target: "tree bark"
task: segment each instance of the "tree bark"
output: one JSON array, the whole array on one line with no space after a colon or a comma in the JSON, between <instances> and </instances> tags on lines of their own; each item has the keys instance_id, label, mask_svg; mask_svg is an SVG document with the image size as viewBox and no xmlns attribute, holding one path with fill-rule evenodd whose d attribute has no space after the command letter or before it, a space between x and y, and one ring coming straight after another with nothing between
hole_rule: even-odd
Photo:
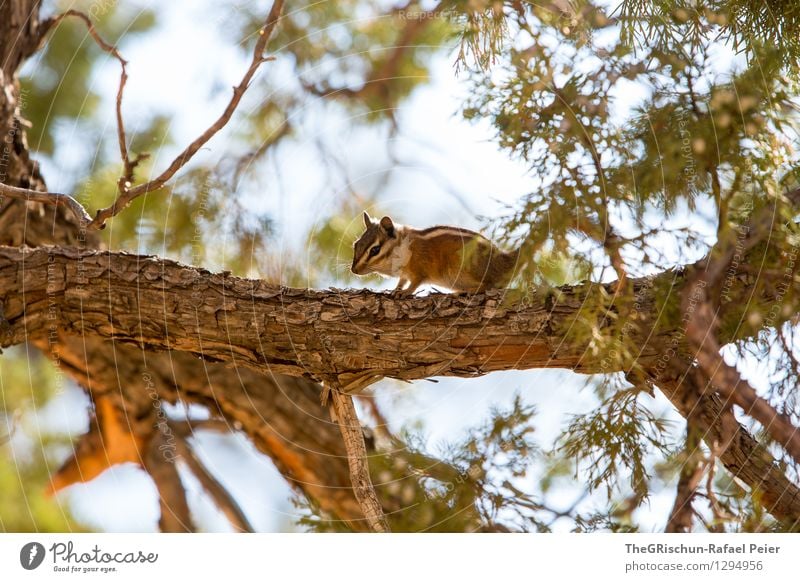
<instances>
[{"instance_id":1,"label":"tree bark","mask_svg":"<svg viewBox=\"0 0 800 582\"><path fill-rule=\"evenodd\" d=\"M217 274L156 257L60 248L17 249L0 247L0 299L4 306L6 332L0 336L1 347L45 336L53 326L71 333L111 338L153 350L174 350L192 353L211 361L223 361L277 373L321 379L336 374L344 386L365 375L413 380L437 375L475 377L500 369L565 368L584 373L610 373L622 370L606 368L566 331L577 318L589 287L562 287L558 302L548 297L505 305L502 291L474 297L439 295L400 301L371 291L317 291L278 287L264 282ZM673 335L681 346L678 330L662 331L649 310L642 310L638 325L629 338L642 347L637 362L643 367L653 367Z\"/></svg>"}]
</instances>

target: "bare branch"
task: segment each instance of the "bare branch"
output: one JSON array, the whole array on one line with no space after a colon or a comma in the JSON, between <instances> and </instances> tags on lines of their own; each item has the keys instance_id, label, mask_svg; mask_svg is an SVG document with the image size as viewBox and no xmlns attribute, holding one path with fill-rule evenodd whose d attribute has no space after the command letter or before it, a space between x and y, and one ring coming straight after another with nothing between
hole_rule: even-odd
<instances>
[{"instance_id":1,"label":"bare branch","mask_svg":"<svg viewBox=\"0 0 800 582\"><path fill-rule=\"evenodd\" d=\"M376 532L385 533L391 531L383 513L382 506L372 484L370 476L365 443L360 423L357 416L352 396L341 392L337 380L330 380L332 385L330 392L333 410L341 431L347 454L354 493L372 530Z\"/></svg>"},{"instance_id":2,"label":"bare branch","mask_svg":"<svg viewBox=\"0 0 800 582\"><path fill-rule=\"evenodd\" d=\"M177 470L175 461L177 457L167 456L163 453L174 447L175 443L170 441L160 430L156 429L152 434L143 459L144 467L153 480L158 491L161 515L159 521L159 526L162 532L191 532L195 531L186 499L186 493Z\"/></svg>"},{"instance_id":3,"label":"bare branch","mask_svg":"<svg viewBox=\"0 0 800 582\"><path fill-rule=\"evenodd\" d=\"M20 188L6 184L0 183L0 196L4 196L15 199L31 202L37 202L55 206L61 206L69 208L84 229L91 221L91 217L83 206L75 199L69 195L60 193L42 192L28 189Z\"/></svg>"},{"instance_id":4,"label":"bare branch","mask_svg":"<svg viewBox=\"0 0 800 582\"><path fill-rule=\"evenodd\" d=\"M134 160L130 160L127 145L127 141L121 109L124 90L128 78L126 70L127 61L121 56L116 47L104 41L95 28L90 18L84 13L78 10L70 9L59 15L45 21L42 35L45 35L67 17L75 17L84 22L91 36L100 49L117 59L121 67L120 79L116 99L116 118L119 150L124 169L123 174L118 181L118 187L123 188L129 186L133 179L133 172L140 161L146 158L147 154L137 156Z\"/></svg>"},{"instance_id":5,"label":"bare branch","mask_svg":"<svg viewBox=\"0 0 800 582\"><path fill-rule=\"evenodd\" d=\"M233 90L233 94L227 106L221 116L202 134L187 146L159 176L143 184L130 188L122 184L121 193L111 206L98 211L90 227L96 229L100 229L104 227L107 220L116 215L129 205L134 199L144 194L161 188L219 131L228 123L239 104L253 77L261 64L272 59L263 55L266 45L280 18L283 6L285 0L274 0L271 10L263 26L259 32L259 37L255 47L251 63L239 84Z\"/></svg>"},{"instance_id":6,"label":"bare branch","mask_svg":"<svg viewBox=\"0 0 800 582\"><path fill-rule=\"evenodd\" d=\"M33 201L51 205L69 207L83 226L98 230L104 228L106 221L120 212L139 196L163 187L210 139L229 122L260 65L272 59L264 56L264 50L280 18L285 0L275 0L268 16L259 32L251 64L240 82L233 90L233 95L222 115L202 134L187 146L157 178L131 188L134 177L134 169L148 154L141 154L132 159L129 153L121 108L124 90L127 81L126 62L115 47L105 42L97 32L88 16L78 10L69 10L45 22L40 36L44 36L56 25L64 19L71 16L78 18L85 23L90 34L100 48L118 60L121 65L121 74L116 99L116 112L118 144L123 165L123 174L117 182L120 194L111 206L97 211L94 220L82 205L73 197L65 194L41 192L0 184L0 194L17 199Z\"/></svg>"}]
</instances>

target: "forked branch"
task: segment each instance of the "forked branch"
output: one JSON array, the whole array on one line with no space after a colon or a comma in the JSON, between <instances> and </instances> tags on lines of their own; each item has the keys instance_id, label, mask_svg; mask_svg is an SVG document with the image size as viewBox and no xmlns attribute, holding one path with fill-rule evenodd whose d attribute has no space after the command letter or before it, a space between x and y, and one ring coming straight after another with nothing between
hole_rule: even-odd
<instances>
[{"instance_id":1,"label":"forked branch","mask_svg":"<svg viewBox=\"0 0 800 582\"><path fill-rule=\"evenodd\" d=\"M88 32L99 48L113 57L120 63L121 71L116 100L116 114L118 141L121 157L124 167L123 175L120 179L119 184L133 180L133 172L136 166L147 155L139 155L134 161L130 160L127 147L127 141L121 109L124 89L128 79L126 69L127 62L120 54L115 46L108 43L100 36L89 16L78 10L70 9L61 14L51 18L43 23L41 37L43 38L62 21L71 16L79 19L86 25Z\"/></svg>"},{"instance_id":2,"label":"forked branch","mask_svg":"<svg viewBox=\"0 0 800 582\"><path fill-rule=\"evenodd\" d=\"M111 206L98 210L93 220L84 207L72 196L65 194L42 192L0 184L0 195L12 198L70 208L82 226L97 230L104 228L107 220L117 215L139 196L160 189L217 133L228 123L261 64L274 59L264 56L265 48L281 16L284 0L275 0L269 13L259 33L250 65L239 84L234 87L232 97L220 117L180 153L164 171L155 178L137 186L132 186L135 168L147 155L138 155L132 159L129 153L121 108L124 90L127 80L126 63L116 48L103 40L86 14L76 10L69 10L47 21L43 28L42 37L63 19L72 16L78 18L87 25L89 33L100 48L118 60L122 68L116 99L117 138L124 171L118 182L119 194Z\"/></svg>"},{"instance_id":3,"label":"forked branch","mask_svg":"<svg viewBox=\"0 0 800 582\"><path fill-rule=\"evenodd\" d=\"M99 229L104 227L107 220L116 215L129 205L133 200L142 195L161 188L217 133L228 123L261 64L273 58L263 56L266 45L274 30L281 16L284 0L275 0L264 24L259 31L259 37L256 43L251 63L240 82L233 90L233 95L221 116L198 137L185 148L159 176L143 184L130 188L124 182L120 186L120 194L111 206L98 211L89 227Z\"/></svg>"}]
</instances>

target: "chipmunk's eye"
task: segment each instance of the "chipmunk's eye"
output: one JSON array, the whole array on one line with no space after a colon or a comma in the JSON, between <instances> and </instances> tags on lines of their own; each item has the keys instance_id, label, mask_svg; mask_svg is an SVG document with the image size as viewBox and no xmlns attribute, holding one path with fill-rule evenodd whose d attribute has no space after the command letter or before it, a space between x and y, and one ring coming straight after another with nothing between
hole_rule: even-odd
<instances>
[{"instance_id":1,"label":"chipmunk's eye","mask_svg":"<svg viewBox=\"0 0 800 582\"><path fill-rule=\"evenodd\" d=\"M369 252L369 256L372 257L376 256L380 251L380 245L375 245L377 246L372 247Z\"/></svg>"}]
</instances>

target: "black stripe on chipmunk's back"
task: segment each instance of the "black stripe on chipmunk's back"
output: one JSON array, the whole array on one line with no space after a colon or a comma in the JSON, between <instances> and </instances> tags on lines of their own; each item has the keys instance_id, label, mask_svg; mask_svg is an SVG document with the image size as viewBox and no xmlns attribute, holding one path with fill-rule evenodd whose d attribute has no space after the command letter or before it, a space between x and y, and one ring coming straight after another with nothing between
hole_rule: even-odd
<instances>
[{"instance_id":1,"label":"black stripe on chipmunk's back","mask_svg":"<svg viewBox=\"0 0 800 582\"><path fill-rule=\"evenodd\" d=\"M418 231L418 234L423 237L432 234L438 230L445 231L449 231L455 234L460 234L471 238L477 236L489 241L489 239L482 234L475 231L464 228L446 225L438 225Z\"/></svg>"}]
</instances>

